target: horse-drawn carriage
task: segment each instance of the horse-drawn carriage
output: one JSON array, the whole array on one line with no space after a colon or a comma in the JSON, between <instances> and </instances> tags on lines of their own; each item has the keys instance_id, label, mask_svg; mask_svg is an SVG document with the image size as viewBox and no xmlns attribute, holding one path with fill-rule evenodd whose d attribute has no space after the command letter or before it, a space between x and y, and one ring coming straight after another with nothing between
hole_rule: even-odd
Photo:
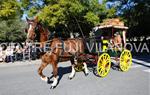
<instances>
[{"instance_id":1,"label":"horse-drawn carriage","mask_svg":"<svg viewBox=\"0 0 150 95\"><path fill-rule=\"evenodd\" d=\"M116 67L120 70L124 72L128 71L131 66L132 62L132 55L130 51L126 49L126 31L128 28L129 27L125 27L123 22L122 22L118 19L107 19L102 23L94 28L90 35L91 35L91 38L86 40L86 44L87 42L88 46L91 46L91 50L88 50L88 52L90 51L90 55L89 52L88 54L80 55L86 59L86 63L94 63L96 64L96 68L97 74L101 77L105 77L109 72L112 65ZM74 68L78 71L80 71L83 69L79 64L78 67ZM93 58L93 61L89 62L89 60L92 60Z\"/></svg>"},{"instance_id":2,"label":"horse-drawn carriage","mask_svg":"<svg viewBox=\"0 0 150 95\"><path fill-rule=\"evenodd\" d=\"M47 41L51 42L50 43L50 51L46 52L42 57L42 63L39 69L38 70L39 75L40 75L42 80L47 81L50 79L41 73L45 67L49 64L52 64L53 70L54 79L52 84L52 88L56 87L58 80L57 76L58 72L58 62L66 61L69 60L71 61L72 69L69 79L71 79L75 76L75 72L78 71L83 70L85 71L85 75L88 75L87 63L94 63L96 64L96 68L97 74L101 77L105 77L109 72L112 65L111 66L112 61L114 63L118 63L115 65L119 66L120 70L123 71L128 71L132 63L132 56L130 51L125 48L126 42L126 31L129 27L125 27L123 22L122 22L118 19L111 19L105 20L102 24L95 27L93 32L90 33L91 37L89 38L69 38L65 40L63 40L59 38L53 38L53 39L49 41L48 39L49 36L48 29L43 27L41 23L39 23L37 18L33 19L35 20L30 20L26 19L29 25L29 29L26 31L28 32L27 37L27 41L33 41L37 35L35 31L39 31L38 32L40 38L41 46L42 48Z\"/></svg>"}]
</instances>

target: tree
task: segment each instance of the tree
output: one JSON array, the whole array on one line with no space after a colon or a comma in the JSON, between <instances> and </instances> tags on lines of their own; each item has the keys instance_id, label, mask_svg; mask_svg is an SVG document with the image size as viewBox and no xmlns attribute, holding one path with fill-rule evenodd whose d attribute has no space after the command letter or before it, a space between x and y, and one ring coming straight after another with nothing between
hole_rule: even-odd
<instances>
[{"instance_id":1,"label":"tree","mask_svg":"<svg viewBox=\"0 0 150 95\"><path fill-rule=\"evenodd\" d=\"M104 18L109 17L111 18L112 17L115 15L115 11L112 9L106 8L106 2L104 2L101 4L100 5L99 0L40 0L44 2L40 3L39 4L39 0L38 0L33 0L28 2L25 4L29 4L23 9L26 9L28 12L29 16L35 16L35 14L38 16L41 21L51 28L51 30L54 30L58 32L61 31L61 32L65 31L66 33L65 34L69 33L70 32L77 32L82 33L83 31L86 36L92 28L93 27L102 21ZM66 32L67 30L69 32ZM22 0L24 1L26 0Z\"/></svg>"},{"instance_id":2,"label":"tree","mask_svg":"<svg viewBox=\"0 0 150 95\"><path fill-rule=\"evenodd\" d=\"M12 17L16 15L17 14L18 14L22 13L20 4L19 3L17 0L1 0L0 3L0 17L2 18L6 18L4 19L8 18L7 19Z\"/></svg>"},{"instance_id":3,"label":"tree","mask_svg":"<svg viewBox=\"0 0 150 95\"><path fill-rule=\"evenodd\" d=\"M0 26L0 41L23 41L25 37L25 33L24 35L23 31L25 24L22 20L21 22L21 17L23 13L23 9L22 11L20 3L18 0L1 0L0 3L0 23L1 21Z\"/></svg>"},{"instance_id":4,"label":"tree","mask_svg":"<svg viewBox=\"0 0 150 95\"><path fill-rule=\"evenodd\" d=\"M25 22L21 21L20 18L15 18L17 19L2 20L1 19L0 28L0 41L4 41L2 42L7 41L7 42L14 41L24 41L26 36L25 35L24 31L22 30L24 30L26 25L25 26Z\"/></svg>"},{"instance_id":5,"label":"tree","mask_svg":"<svg viewBox=\"0 0 150 95\"><path fill-rule=\"evenodd\" d=\"M150 14L150 1L148 0L107 0L113 2L112 6L116 6L118 12L118 16L122 17L126 23L127 26L129 26L129 29L128 36L132 38L133 37L137 37L146 36L144 37L150 36L150 30L149 32L150 28L149 26L150 24L150 18L149 20Z\"/></svg>"}]
</instances>

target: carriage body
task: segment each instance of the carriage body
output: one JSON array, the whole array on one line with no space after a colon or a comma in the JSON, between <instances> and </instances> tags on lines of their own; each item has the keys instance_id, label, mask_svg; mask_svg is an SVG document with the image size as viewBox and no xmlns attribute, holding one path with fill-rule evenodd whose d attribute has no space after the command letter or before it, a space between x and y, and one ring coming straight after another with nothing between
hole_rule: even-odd
<instances>
[{"instance_id":1,"label":"carriage body","mask_svg":"<svg viewBox=\"0 0 150 95\"><path fill-rule=\"evenodd\" d=\"M93 30L90 34L90 38L86 39L86 54L81 56L86 57L86 63L92 63L96 64L96 70L98 75L102 77L103 77L107 76L109 72L111 67L114 66L118 68L120 70L124 72L128 71L131 66L132 62L132 55L130 51L125 48L126 46L126 32L128 28L129 27L125 27L124 24L123 25L121 21L121 25L116 24L112 24L113 22L112 20L110 25L110 23L106 25L99 25L93 28ZM115 43L115 38L117 37L121 37L118 39L120 39L119 43ZM111 20L106 20L109 21Z\"/></svg>"},{"instance_id":2,"label":"carriage body","mask_svg":"<svg viewBox=\"0 0 150 95\"><path fill-rule=\"evenodd\" d=\"M128 71L131 66L132 62L132 56L130 51L126 49L126 32L128 28L128 27L123 26L111 25L102 25L104 26L100 26L99 25L98 30L100 30L95 32L102 32L102 35L99 37L103 38L101 39L102 45L102 51L97 62L97 71L100 76L103 77L107 76L108 72L109 74L110 68L111 66L112 68L112 65L116 67L118 67L118 69L124 72ZM117 39L121 40L118 42L114 40L119 40ZM116 38L119 37L118 39Z\"/></svg>"}]
</instances>

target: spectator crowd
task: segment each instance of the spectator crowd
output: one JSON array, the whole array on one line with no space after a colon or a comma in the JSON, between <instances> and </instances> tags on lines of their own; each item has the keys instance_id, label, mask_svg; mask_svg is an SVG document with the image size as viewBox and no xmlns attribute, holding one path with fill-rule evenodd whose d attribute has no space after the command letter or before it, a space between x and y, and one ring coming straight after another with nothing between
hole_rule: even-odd
<instances>
[{"instance_id":1,"label":"spectator crowd","mask_svg":"<svg viewBox=\"0 0 150 95\"><path fill-rule=\"evenodd\" d=\"M38 53L35 48L35 45L31 44L27 44L29 45L25 44L24 45L22 44L16 43L15 45L14 42L12 46L12 43L7 43L9 44L4 43L6 44L1 44L0 47L0 63L12 63L16 61L32 60L35 60L39 58L38 54L37 56Z\"/></svg>"}]
</instances>

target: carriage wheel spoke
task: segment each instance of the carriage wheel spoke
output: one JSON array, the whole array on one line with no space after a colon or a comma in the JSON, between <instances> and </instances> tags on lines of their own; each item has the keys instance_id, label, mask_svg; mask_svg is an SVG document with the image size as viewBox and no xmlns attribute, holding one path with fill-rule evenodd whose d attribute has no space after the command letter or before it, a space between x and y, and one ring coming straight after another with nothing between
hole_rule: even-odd
<instances>
[{"instance_id":1,"label":"carriage wheel spoke","mask_svg":"<svg viewBox=\"0 0 150 95\"><path fill-rule=\"evenodd\" d=\"M108 74L110 70L110 66L111 62L110 61L110 57L107 53L103 53L99 58L97 65L97 71L99 75L99 76L104 77Z\"/></svg>"},{"instance_id":2,"label":"carriage wheel spoke","mask_svg":"<svg viewBox=\"0 0 150 95\"><path fill-rule=\"evenodd\" d=\"M132 56L130 51L128 50L124 50L121 55L120 58L120 69L123 71L128 71L131 66L132 62Z\"/></svg>"}]
</instances>

